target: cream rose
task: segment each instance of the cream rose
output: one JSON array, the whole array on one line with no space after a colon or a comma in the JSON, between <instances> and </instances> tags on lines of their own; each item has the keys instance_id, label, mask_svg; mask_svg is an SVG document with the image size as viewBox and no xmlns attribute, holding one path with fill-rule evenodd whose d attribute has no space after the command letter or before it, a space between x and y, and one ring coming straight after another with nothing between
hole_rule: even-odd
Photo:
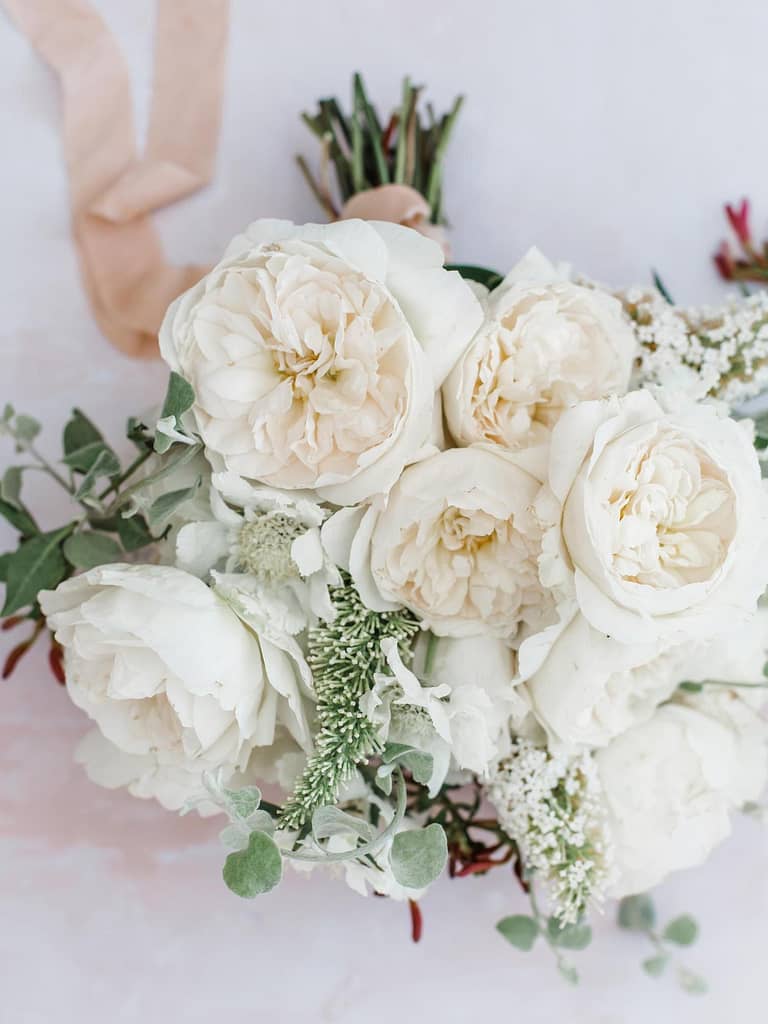
<instances>
[{"instance_id":1,"label":"cream rose","mask_svg":"<svg viewBox=\"0 0 768 1024\"><path fill-rule=\"evenodd\" d=\"M571 283L565 270L555 267L534 248L485 299L485 320L470 345L449 376L443 388L444 406L449 428L458 445L487 441L515 450L544 440L564 410L583 400L626 393L636 348L635 336L622 311L620 302L605 292Z\"/></svg>"},{"instance_id":2,"label":"cream rose","mask_svg":"<svg viewBox=\"0 0 768 1024\"><path fill-rule=\"evenodd\" d=\"M658 705L672 695L682 681L700 683L710 679L725 683L762 684L768 646L768 612L762 611L723 639L716 637L705 643L678 645L657 654L656 645L622 644L593 629L581 615L577 615L558 638L544 663L525 686L536 718L546 730L551 745L601 747L623 732L651 717Z\"/></svg>"},{"instance_id":3,"label":"cream rose","mask_svg":"<svg viewBox=\"0 0 768 1024\"><path fill-rule=\"evenodd\" d=\"M647 890L662 881L670 872L699 865L730 832L730 813L749 800L758 798L766 782L766 739L764 722L745 704L723 709L723 694L714 705L711 698L661 706L650 720L627 731L595 755L607 809L616 875L612 895L618 897ZM740 699L731 694L727 698L732 703Z\"/></svg>"},{"instance_id":4,"label":"cream rose","mask_svg":"<svg viewBox=\"0 0 768 1024\"><path fill-rule=\"evenodd\" d=\"M490 445L443 451L407 468L386 500L365 508L340 510L323 527L324 542L336 563L349 570L365 604L377 611L404 605L417 614L438 636L494 635L508 639L543 626L551 609L549 598L539 582L537 568L541 535L531 507L539 487L540 453L532 451L518 457Z\"/></svg>"},{"instance_id":5,"label":"cream rose","mask_svg":"<svg viewBox=\"0 0 768 1024\"><path fill-rule=\"evenodd\" d=\"M214 464L248 479L287 489L310 488L336 504L350 504L388 490L431 433L436 391L480 323L482 313L473 293L457 273L443 270L440 246L411 230L397 225L350 220L321 226L267 220L257 222L231 244L227 257L197 285L171 304L160 332L160 348L165 361L193 385L197 399L190 414Z\"/></svg>"},{"instance_id":6,"label":"cream rose","mask_svg":"<svg viewBox=\"0 0 768 1024\"><path fill-rule=\"evenodd\" d=\"M215 593L194 576L167 566L109 565L96 568L40 595L41 605L58 642L64 647L67 688L72 700L95 721L97 729L85 739L78 755L93 780L108 787L127 786L134 796L153 797L171 810L205 795L202 774L221 768L225 780L245 770L254 747L271 745L280 724L306 747L310 741L303 703L312 677L297 647L280 648L275 642L256 636Z\"/></svg>"},{"instance_id":7,"label":"cream rose","mask_svg":"<svg viewBox=\"0 0 768 1024\"><path fill-rule=\"evenodd\" d=\"M623 643L669 645L726 631L749 619L768 578L766 559L766 501L758 462L747 430L709 405L689 405L670 413L648 392L634 392L622 398L584 403L565 413L553 432L547 485L537 501L537 512L546 530L541 566L542 582L558 591L563 608L572 601L595 629Z\"/></svg>"}]
</instances>

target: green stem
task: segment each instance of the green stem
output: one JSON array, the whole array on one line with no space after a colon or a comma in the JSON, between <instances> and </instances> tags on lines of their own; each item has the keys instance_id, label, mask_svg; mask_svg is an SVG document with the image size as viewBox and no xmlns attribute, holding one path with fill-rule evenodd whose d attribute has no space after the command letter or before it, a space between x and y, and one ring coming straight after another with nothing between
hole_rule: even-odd
<instances>
[{"instance_id":1,"label":"green stem","mask_svg":"<svg viewBox=\"0 0 768 1024\"><path fill-rule=\"evenodd\" d=\"M295 860L317 863L342 862L356 859L376 852L387 840L395 835L404 818L407 804L407 790L404 776L401 769L396 768L397 776L397 802L392 820L387 827L370 841L352 850L336 853L325 853L315 854L308 851L297 850L293 851L283 851L283 856Z\"/></svg>"},{"instance_id":2,"label":"green stem","mask_svg":"<svg viewBox=\"0 0 768 1024\"><path fill-rule=\"evenodd\" d=\"M138 455L121 474L114 479L98 496L100 501L119 489L122 484L132 476L154 453L151 449Z\"/></svg>"}]
</instances>

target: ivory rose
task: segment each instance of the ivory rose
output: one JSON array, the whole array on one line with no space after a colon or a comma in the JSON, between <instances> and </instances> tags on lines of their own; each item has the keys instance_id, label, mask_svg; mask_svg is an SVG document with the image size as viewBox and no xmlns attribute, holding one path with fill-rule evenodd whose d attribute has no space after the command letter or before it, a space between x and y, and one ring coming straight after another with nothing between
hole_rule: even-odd
<instances>
[{"instance_id":1,"label":"ivory rose","mask_svg":"<svg viewBox=\"0 0 768 1024\"><path fill-rule=\"evenodd\" d=\"M766 730L761 718L733 692L714 697L695 697L682 704L666 704L659 708L650 720L623 733L595 755L607 809L609 833L612 839L615 876L612 895L617 897L645 891L662 881L670 872L699 865L730 832L730 813L746 802L758 798L766 782Z\"/></svg>"},{"instance_id":2,"label":"ivory rose","mask_svg":"<svg viewBox=\"0 0 768 1024\"><path fill-rule=\"evenodd\" d=\"M232 243L224 260L169 307L160 334L160 351L167 363L191 383L197 398L190 415L213 463L245 478L285 489L309 488L336 504L350 504L388 490L431 434L436 392L479 324L483 314L471 290L457 273L444 270L439 245L400 225L349 220L328 225L296 226L286 221L258 221Z\"/></svg>"},{"instance_id":3,"label":"ivory rose","mask_svg":"<svg viewBox=\"0 0 768 1024\"><path fill-rule=\"evenodd\" d=\"M557 591L562 611L571 602L596 630L623 643L669 645L729 630L750 618L766 582L766 497L748 429L709 405L686 405L671 413L650 393L642 390L620 398L582 403L564 414L552 433L547 486L537 500L537 513L546 531L541 566L542 582Z\"/></svg>"},{"instance_id":4,"label":"ivory rose","mask_svg":"<svg viewBox=\"0 0 768 1024\"><path fill-rule=\"evenodd\" d=\"M536 718L545 728L551 745L602 747L617 735L650 718L659 704L670 697L682 682L700 683L708 679L728 683L763 684L768 647L768 611L761 610L741 627L722 638L717 636L707 642L677 645L658 654L655 644L622 644L593 629L581 615L577 615L558 638L544 663L525 686Z\"/></svg>"},{"instance_id":5,"label":"ivory rose","mask_svg":"<svg viewBox=\"0 0 768 1024\"><path fill-rule=\"evenodd\" d=\"M337 512L323 528L324 543L339 566L348 568L364 602L374 610L387 610L404 605L417 614L430 629L440 636L492 635L508 639L545 624L551 603L538 578L537 563L540 552L540 531L531 506L539 489L540 453L532 451L519 458L491 445L439 452L407 468L385 501Z\"/></svg>"},{"instance_id":6,"label":"ivory rose","mask_svg":"<svg viewBox=\"0 0 768 1024\"><path fill-rule=\"evenodd\" d=\"M40 595L41 605L58 642L64 647L67 687L72 700L93 719L98 728L84 739L79 755L92 779L110 788L125 785L134 796L155 797L165 808L176 809L205 795L202 779L204 771L222 770L224 781L246 769L253 749L272 744L278 726L284 726L298 742L308 748L310 740L304 705L311 677L297 646L284 649L248 629L217 594L196 578L180 570L165 566L116 564L95 568Z\"/></svg>"},{"instance_id":7,"label":"ivory rose","mask_svg":"<svg viewBox=\"0 0 768 1024\"><path fill-rule=\"evenodd\" d=\"M619 301L607 293L570 282L567 270L553 265L534 248L485 299L485 319L472 342L447 379L443 391L445 413L452 436L459 445L488 441L513 449L543 441L564 410L580 401L626 392L636 348L635 334L626 320Z\"/></svg>"}]
</instances>

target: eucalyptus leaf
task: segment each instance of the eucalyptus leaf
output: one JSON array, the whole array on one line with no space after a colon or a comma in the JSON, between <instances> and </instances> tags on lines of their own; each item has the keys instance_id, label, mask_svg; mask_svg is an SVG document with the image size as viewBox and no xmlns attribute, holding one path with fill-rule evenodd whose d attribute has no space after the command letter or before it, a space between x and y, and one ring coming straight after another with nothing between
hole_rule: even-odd
<instances>
[{"instance_id":1,"label":"eucalyptus leaf","mask_svg":"<svg viewBox=\"0 0 768 1024\"><path fill-rule=\"evenodd\" d=\"M0 498L9 504L20 510L23 510L23 506L20 500L20 495L22 483L22 471L21 467L15 466L10 466L5 472L0 483Z\"/></svg>"},{"instance_id":2,"label":"eucalyptus leaf","mask_svg":"<svg viewBox=\"0 0 768 1024\"><path fill-rule=\"evenodd\" d=\"M152 543L154 539L143 516L138 514L128 519L118 517L116 527L123 548L128 552L136 551Z\"/></svg>"},{"instance_id":3,"label":"eucalyptus leaf","mask_svg":"<svg viewBox=\"0 0 768 1024\"><path fill-rule=\"evenodd\" d=\"M678 917L667 924L661 936L668 941L681 946L689 946L695 942L698 934L698 925L694 918L686 914Z\"/></svg>"},{"instance_id":4,"label":"eucalyptus leaf","mask_svg":"<svg viewBox=\"0 0 768 1024\"><path fill-rule=\"evenodd\" d=\"M153 501L147 512L147 519L151 529L157 529L184 503L193 497L202 483L202 478L198 477L195 483L188 487L172 491L160 496Z\"/></svg>"},{"instance_id":5,"label":"eucalyptus leaf","mask_svg":"<svg viewBox=\"0 0 768 1024\"><path fill-rule=\"evenodd\" d=\"M247 786L236 790L226 789L224 792L228 804L233 813L242 820L247 818L256 811L260 804L262 796L260 789L255 786Z\"/></svg>"},{"instance_id":6,"label":"eucalyptus leaf","mask_svg":"<svg viewBox=\"0 0 768 1024\"><path fill-rule=\"evenodd\" d=\"M504 918L497 923L496 929L509 943L519 950L527 952L532 949L539 934L539 925L533 917L526 915L513 915Z\"/></svg>"},{"instance_id":7,"label":"eucalyptus leaf","mask_svg":"<svg viewBox=\"0 0 768 1024\"><path fill-rule=\"evenodd\" d=\"M76 500L80 500L90 495L97 481L102 478L108 478L114 476L120 472L120 463L114 453L107 447L103 447L91 464L81 482L74 496Z\"/></svg>"},{"instance_id":8,"label":"eucalyptus leaf","mask_svg":"<svg viewBox=\"0 0 768 1024\"><path fill-rule=\"evenodd\" d=\"M645 893L623 898L619 906L618 922L621 927L629 930L648 931L654 927L656 919L655 909L652 900Z\"/></svg>"},{"instance_id":9,"label":"eucalyptus leaf","mask_svg":"<svg viewBox=\"0 0 768 1024\"><path fill-rule=\"evenodd\" d=\"M344 812L339 808L331 805L318 808L312 816L312 833L317 842L338 835L347 835L351 834L361 838L366 842L371 842L376 834L376 830L368 821Z\"/></svg>"},{"instance_id":10,"label":"eucalyptus leaf","mask_svg":"<svg viewBox=\"0 0 768 1024\"><path fill-rule=\"evenodd\" d=\"M548 918L547 927L548 935L552 944L562 948L577 951L587 948L592 939L592 928L586 923L567 924L563 927L555 916Z\"/></svg>"},{"instance_id":11,"label":"eucalyptus leaf","mask_svg":"<svg viewBox=\"0 0 768 1024\"><path fill-rule=\"evenodd\" d=\"M470 280L481 284L491 291L499 285L504 279L503 275L494 270L480 266L470 265L452 264L454 265L447 265L445 269L456 271L466 280Z\"/></svg>"},{"instance_id":12,"label":"eucalyptus leaf","mask_svg":"<svg viewBox=\"0 0 768 1024\"><path fill-rule=\"evenodd\" d=\"M71 535L65 542L63 548L64 555L71 565L80 569L89 569L99 565L117 562L121 560L123 552L119 544L112 538L106 534L93 531L83 531Z\"/></svg>"},{"instance_id":13,"label":"eucalyptus leaf","mask_svg":"<svg viewBox=\"0 0 768 1024\"><path fill-rule=\"evenodd\" d=\"M67 564L61 549L62 542L73 531L74 523L57 530L39 534L23 542L6 563L6 591L5 602L0 614L6 616L34 604L41 589L54 589L67 575Z\"/></svg>"},{"instance_id":14,"label":"eucalyptus leaf","mask_svg":"<svg viewBox=\"0 0 768 1024\"><path fill-rule=\"evenodd\" d=\"M65 456L69 456L73 453L94 444L104 444L103 436L96 426L78 409L74 409L71 417L64 428L63 437L63 447Z\"/></svg>"},{"instance_id":15,"label":"eucalyptus leaf","mask_svg":"<svg viewBox=\"0 0 768 1024\"><path fill-rule=\"evenodd\" d=\"M195 400L195 393L193 387L180 375L173 370L170 375L166 394L159 419L163 419L170 416L176 417L177 423L185 412L191 408Z\"/></svg>"},{"instance_id":16,"label":"eucalyptus leaf","mask_svg":"<svg viewBox=\"0 0 768 1024\"><path fill-rule=\"evenodd\" d=\"M668 965L669 959L667 955L662 953L646 959L642 963L643 970L651 977L657 978L661 976Z\"/></svg>"},{"instance_id":17,"label":"eucalyptus leaf","mask_svg":"<svg viewBox=\"0 0 768 1024\"><path fill-rule=\"evenodd\" d=\"M40 422L32 417L20 413L16 418L14 424L14 434L20 440L28 443L33 441L39 434L42 428Z\"/></svg>"},{"instance_id":18,"label":"eucalyptus leaf","mask_svg":"<svg viewBox=\"0 0 768 1024\"><path fill-rule=\"evenodd\" d=\"M21 534L23 538L29 538L39 533L37 525L31 515L26 509L18 507L0 499L0 516L2 516Z\"/></svg>"},{"instance_id":19,"label":"eucalyptus leaf","mask_svg":"<svg viewBox=\"0 0 768 1024\"><path fill-rule=\"evenodd\" d=\"M257 809L248 816L244 822L249 831L262 831L271 834L275 831L275 821L271 814L267 811L262 809Z\"/></svg>"},{"instance_id":20,"label":"eucalyptus leaf","mask_svg":"<svg viewBox=\"0 0 768 1024\"><path fill-rule=\"evenodd\" d=\"M683 990L690 994L705 994L708 989L706 981L700 976L686 968L680 967L678 970L678 980Z\"/></svg>"},{"instance_id":21,"label":"eucalyptus leaf","mask_svg":"<svg viewBox=\"0 0 768 1024\"><path fill-rule=\"evenodd\" d=\"M232 852L238 852L244 850L248 847L249 839L249 831L241 826L234 824L228 824L219 834L219 838L223 846L228 850Z\"/></svg>"},{"instance_id":22,"label":"eucalyptus leaf","mask_svg":"<svg viewBox=\"0 0 768 1024\"><path fill-rule=\"evenodd\" d=\"M570 984L576 986L579 982L579 974L575 967L565 961L560 960L557 965L558 970L563 979Z\"/></svg>"},{"instance_id":23,"label":"eucalyptus leaf","mask_svg":"<svg viewBox=\"0 0 768 1024\"><path fill-rule=\"evenodd\" d=\"M447 859L447 842L444 830L438 823L432 823L425 828L398 832L393 839L390 854L390 863L394 877L404 887L414 889L423 889L433 882L444 870Z\"/></svg>"},{"instance_id":24,"label":"eucalyptus leaf","mask_svg":"<svg viewBox=\"0 0 768 1024\"><path fill-rule=\"evenodd\" d=\"M230 853L226 860L223 870L223 878L229 889L242 898L250 899L269 891L279 884L282 876L282 859L280 851L273 839L263 831L253 831L249 837L246 848L237 852Z\"/></svg>"}]
</instances>

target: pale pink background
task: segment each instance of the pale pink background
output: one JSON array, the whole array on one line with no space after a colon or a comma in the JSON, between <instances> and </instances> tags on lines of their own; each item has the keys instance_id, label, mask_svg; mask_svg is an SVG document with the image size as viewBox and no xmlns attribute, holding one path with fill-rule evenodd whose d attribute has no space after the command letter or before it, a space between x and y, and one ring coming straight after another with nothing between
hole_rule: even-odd
<instances>
[{"instance_id":1,"label":"pale pink background","mask_svg":"<svg viewBox=\"0 0 768 1024\"><path fill-rule=\"evenodd\" d=\"M635 1024L640 1022L758 1020L764 992L761 970L768 945L768 864L764 832L748 821L705 868L668 882L657 898L667 916L692 909L702 921L702 939L685 958L711 980L711 996L694 1001L679 994L669 980L650 982L639 971L643 943L600 921L595 947L578 958L584 980L576 991L561 984L544 949L525 957L505 946L492 929L498 917L525 907L510 876L441 884L424 900L425 940L413 948L404 907L382 900L362 901L337 883L291 877L277 892L253 904L237 901L222 885L215 823L171 817L156 806L92 787L70 757L86 723L48 673L41 649L0 690L0 1022L11 1024L118 1022L358 1022L513 1019L521 1024L567 1019L574 1024ZM447 199L457 257L507 267L534 240L548 253L610 282L645 281L651 262L661 270L676 296L693 301L720 294L706 255L721 234L720 200L750 192L768 225L765 44L768 10L758 0L627 3L407 0L365 1L267 4L235 2L229 80L218 177L211 188L159 217L173 257L213 261L231 235L256 215L319 216L290 160L296 149L315 152L295 114L322 92L345 92L349 71L361 67L376 94L393 101L401 71L428 82L440 105L462 88L470 95L449 165ZM101 341L83 299L69 237L54 82L13 29L0 17L0 193L4 198L0 249L2 394L47 424L42 446L52 453L69 407L81 403L118 441L126 415L158 401L164 385L160 367L127 362ZM134 72L139 113L147 108L152 3L102 0L98 4L119 36ZM36 483L52 524L64 510L59 497Z\"/></svg>"}]
</instances>

